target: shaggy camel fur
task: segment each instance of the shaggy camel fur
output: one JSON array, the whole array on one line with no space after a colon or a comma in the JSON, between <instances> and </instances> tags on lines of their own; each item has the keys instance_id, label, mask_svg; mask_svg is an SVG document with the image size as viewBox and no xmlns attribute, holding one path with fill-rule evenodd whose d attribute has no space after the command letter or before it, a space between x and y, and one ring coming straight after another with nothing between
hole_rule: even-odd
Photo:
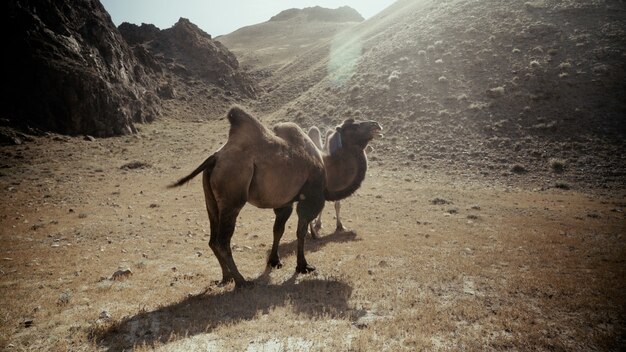
<instances>
[{"instance_id":1,"label":"shaggy camel fur","mask_svg":"<svg viewBox=\"0 0 626 352\"><path fill-rule=\"evenodd\" d=\"M271 267L282 268L278 252L278 246L285 229L285 224L293 211L293 203L297 202L298 225L296 230L297 240L297 273L310 273L316 269L307 263L304 254L304 243L308 225L322 210L325 199L336 200L352 194L359 186L352 183L335 182L327 187L326 180L328 176L324 168L324 160L320 152L308 136L294 123L280 123L269 129L239 107L232 107L227 116L231 126L227 142L190 174L169 187L175 187L183 185L202 172L205 200L210 222L211 235L209 245L217 258L222 270L222 284L234 280L237 288L250 285L239 272L232 256L231 240L239 212L247 202L260 208L273 208L276 216L273 229L274 239L268 262ZM353 137L354 133L348 132L348 141Z\"/></svg>"}]
</instances>

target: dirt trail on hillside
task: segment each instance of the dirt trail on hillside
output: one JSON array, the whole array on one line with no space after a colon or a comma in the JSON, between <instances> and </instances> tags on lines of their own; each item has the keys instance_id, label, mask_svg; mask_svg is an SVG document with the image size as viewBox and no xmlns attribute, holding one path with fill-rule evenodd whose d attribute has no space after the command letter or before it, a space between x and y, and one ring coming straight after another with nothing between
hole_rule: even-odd
<instances>
[{"instance_id":1,"label":"dirt trail on hillside","mask_svg":"<svg viewBox=\"0 0 626 352\"><path fill-rule=\"evenodd\" d=\"M240 215L233 241L234 256L242 273L257 283L253 289L235 292L233 286L219 287L214 283L221 278L219 266L208 246L208 223L199 178L181 189L167 190L164 186L188 173L226 140L227 120L198 123L169 120L143 126L141 134L93 141L52 135L22 145L2 147L0 257L0 347L4 350L119 350L123 348L174 350L450 350L616 350L624 346L626 288L624 190L545 189L540 185L466 177L440 169L415 169L388 161L375 147L363 188L343 203L344 224L354 231L332 234L334 209L329 203L324 211L323 239L306 243L307 258L318 270L312 275L295 275L295 216L290 220L281 246L284 268L265 272L266 255L271 246L272 212L247 205Z\"/></svg>"}]
</instances>

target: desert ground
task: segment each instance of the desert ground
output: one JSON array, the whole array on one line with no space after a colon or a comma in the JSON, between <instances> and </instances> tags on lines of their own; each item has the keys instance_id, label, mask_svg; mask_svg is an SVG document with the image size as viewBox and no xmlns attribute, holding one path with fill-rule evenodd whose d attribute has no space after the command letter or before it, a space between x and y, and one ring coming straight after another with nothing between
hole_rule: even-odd
<instances>
[{"instance_id":1,"label":"desert ground","mask_svg":"<svg viewBox=\"0 0 626 352\"><path fill-rule=\"evenodd\" d=\"M2 147L0 291L0 346L7 351L52 350L160 350L164 351L213 350L270 351L299 350L418 350L617 351L624 347L626 290L624 190L562 188L524 182L525 174L497 180L447 169L426 169L384 159L373 140L368 176L358 193L342 203L343 221L351 231L335 232L333 203L326 204L322 239L306 241L306 257L318 270L308 275L295 275L295 216L290 220L281 246L284 268L267 271L266 262L272 236L273 212L247 205L241 213L233 240L235 259L242 273L256 284L251 289L235 290L233 285L217 286L222 274L208 245L209 231L200 178L179 189L165 189L168 184L192 170L227 139L227 120L191 121L173 118L142 126L139 135L90 140L50 134L21 145Z\"/></svg>"},{"instance_id":2,"label":"desert ground","mask_svg":"<svg viewBox=\"0 0 626 352\"><path fill-rule=\"evenodd\" d=\"M5 113L0 114L0 143L6 135L13 145L0 145L0 351L622 351L626 349L626 136L624 2L611 0L540 0L532 1L400 0L381 13L362 22L305 22L306 12L286 21L269 21L214 39L185 18L151 38L126 47L103 8L98 18L106 23L95 34L110 33L120 58L139 52L149 65L129 92L168 89L143 108L160 112L153 123L132 122L134 134L105 138L96 133L57 134L38 129L13 130ZM243 106L268 126L283 121L331 129L346 118L380 121L385 137L370 142L368 172L361 188L342 203L342 220L348 231L336 231L333 203L325 204L321 239L306 239L306 260L318 269L310 274L296 274L296 214L289 220L280 248L284 267L270 270L266 265L272 241L273 211L247 205L239 216L232 247L240 272L255 285L237 290L234 284L218 285L222 272L208 244L210 233L200 176L176 190L166 187L189 173L228 140L227 111L234 103ZM101 101L117 97L135 107L140 103L117 88ZM81 60L100 50L86 42ZM123 66L99 74L116 78ZM150 26L129 26L132 35Z\"/></svg>"}]
</instances>

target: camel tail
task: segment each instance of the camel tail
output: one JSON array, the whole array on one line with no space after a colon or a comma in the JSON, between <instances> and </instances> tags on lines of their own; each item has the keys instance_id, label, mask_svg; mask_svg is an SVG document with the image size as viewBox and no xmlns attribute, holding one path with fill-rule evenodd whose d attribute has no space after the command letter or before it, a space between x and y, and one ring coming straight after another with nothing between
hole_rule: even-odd
<instances>
[{"instance_id":1,"label":"camel tail","mask_svg":"<svg viewBox=\"0 0 626 352\"><path fill-rule=\"evenodd\" d=\"M176 182L167 186L167 188L173 188L181 186L188 182L200 173L206 170L210 173L215 166L217 159L215 153L208 158L199 166L192 172L188 175L182 178Z\"/></svg>"}]
</instances>

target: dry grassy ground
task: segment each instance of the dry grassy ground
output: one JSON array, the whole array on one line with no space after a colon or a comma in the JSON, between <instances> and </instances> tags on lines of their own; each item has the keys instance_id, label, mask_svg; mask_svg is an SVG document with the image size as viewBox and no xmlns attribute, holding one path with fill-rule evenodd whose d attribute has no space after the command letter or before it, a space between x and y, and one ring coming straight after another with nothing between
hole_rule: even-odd
<instances>
[{"instance_id":1,"label":"dry grassy ground","mask_svg":"<svg viewBox=\"0 0 626 352\"><path fill-rule=\"evenodd\" d=\"M225 350L272 351L295 350L520 350L556 351L620 350L625 344L626 265L624 191L537 189L462 177L439 170L414 170L406 165L396 165L375 150L366 182L356 195L343 203L344 223L354 232L334 233L333 206L326 206L324 238L306 243L307 259L319 269L313 275L295 275L295 217L290 220L281 248L285 266L281 270L263 271L270 244L273 212L248 206L241 213L234 238L235 258L243 274L256 282L255 288L235 292L233 285L218 287L214 282L222 277L218 265L208 246L208 223L199 179L180 189L166 190L165 185L188 173L226 140L227 122L223 120L200 123L166 120L142 127L141 135L88 141L65 137L42 137L21 146L2 147L0 257L0 348L9 351L34 350ZM110 280L117 269L129 269L133 273Z\"/></svg>"}]
</instances>

